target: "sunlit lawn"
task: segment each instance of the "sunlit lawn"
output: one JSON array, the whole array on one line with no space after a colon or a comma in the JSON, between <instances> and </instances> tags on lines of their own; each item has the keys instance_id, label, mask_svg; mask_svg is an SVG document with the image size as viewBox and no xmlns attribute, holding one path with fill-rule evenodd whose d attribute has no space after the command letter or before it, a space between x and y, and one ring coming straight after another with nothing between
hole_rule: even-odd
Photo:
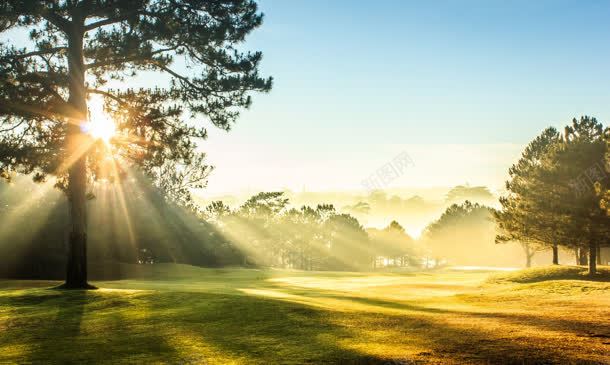
<instances>
[{"instance_id":1,"label":"sunlit lawn","mask_svg":"<svg viewBox=\"0 0 610 365\"><path fill-rule=\"evenodd\" d=\"M138 270L141 279L94 283L102 289L95 291L63 291L45 288L56 284L52 282L5 281L0 283L0 363L139 363L212 364L243 363L265 364L340 363L350 364L477 363L485 364L574 363L610 363L610 281L561 280L520 284L503 280L489 281L490 272L448 271L406 274L313 273L290 271L232 269L215 270L173 265L152 265Z\"/></svg>"}]
</instances>

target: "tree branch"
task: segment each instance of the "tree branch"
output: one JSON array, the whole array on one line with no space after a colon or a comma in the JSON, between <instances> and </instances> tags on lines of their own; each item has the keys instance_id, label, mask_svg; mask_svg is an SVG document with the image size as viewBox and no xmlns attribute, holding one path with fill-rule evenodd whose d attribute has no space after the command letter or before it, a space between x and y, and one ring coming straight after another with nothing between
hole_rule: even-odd
<instances>
[{"instance_id":1,"label":"tree branch","mask_svg":"<svg viewBox=\"0 0 610 365\"><path fill-rule=\"evenodd\" d=\"M113 94L109 92L103 90L95 89L87 89L87 93L102 95L112 99L119 103L122 106L128 106L128 103L124 101L124 100Z\"/></svg>"},{"instance_id":2,"label":"tree branch","mask_svg":"<svg viewBox=\"0 0 610 365\"><path fill-rule=\"evenodd\" d=\"M128 57L120 59L114 59L98 62L93 62L89 64L85 65L85 69L87 70L95 68L100 67L111 65L117 63L123 63L141 60L146 61L149 56L152 56L160 53L167 52L175 50L182 45L177 45L169 48L160 49L152 52L146 56L136 56Z\"/></svg>"},{"instance_id":3,"label":"tree branch","mask_svg":"<svg viewBox=\"0 0 610 365\"><path fill-rule=\"evenodd\" d=\"M29 118L32 113L40 117L46 118L51 120L58 117L62 116L61 114L57 113L34 106L27 104L11 102L5 102L0 109L0 114L6 114L7 111L11 114L15 115L21 118Z\"/></svg>"},{"instance_id":4,"label":"tree branch","mask_svg":"<svg viewBox=\"0 0 610 365\"><path fill-rule=\"evenodd\" d=\"M54 25L66 34L69 31L70 23L69 21L61 16L60 16L45 9L47 11L44 11L39 14L35 14L33 15L38 15L42 17Z\"/></svg>"},{"instance_id":5,"label":"tree branch","mask_svg":"<svg viewBox=\"0 0 610 365\"><path fill-rule=\"evenodd\" d=\"M9 56L5 56L1 58L0 59L1 61L14 60L18 60L22 59L36 56L40 56L50 54L54 54L62 50L67 50L68 48L63 46L61 47L55 47L50 49L44 50L34 51L23 54L16 54Z\"/></svg>"},{"instance_id":6,"label":"tree branch","mask_svg":"<svg viewBox=\"0 0 610 365\"><path fill-rule=\"evenodd\" d=\"M158 17L158 14L153 13L143 10L137 10L128 12L120 16L115 17L111 18L108 18L95 22L89 24L84 27L84 31L87 32L103 26L119 23L128 19L133 16L138 15L145 15L153 17Z\"/></svg>"}]
</instances>

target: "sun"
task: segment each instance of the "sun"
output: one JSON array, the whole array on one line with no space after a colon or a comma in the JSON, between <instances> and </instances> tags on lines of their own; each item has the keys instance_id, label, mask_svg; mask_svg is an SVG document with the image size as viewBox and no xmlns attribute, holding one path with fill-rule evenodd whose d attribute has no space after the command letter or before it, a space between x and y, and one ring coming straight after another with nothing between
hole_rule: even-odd
<instances>
[{"instance_id":1,"label":"sun","mask_svg":"<svg viewBox=\"0 0 610 365\"><path fill-rule=\"evenodd\" d=\"M114 122L107 113L103 110L103 100L101 97L93 96L88 100L89 114L89 119L82 127L83 131L96 139L102 140L106 144L110 143L110 140L116 135L116 126Z\"/></svg>"}]
</instances>

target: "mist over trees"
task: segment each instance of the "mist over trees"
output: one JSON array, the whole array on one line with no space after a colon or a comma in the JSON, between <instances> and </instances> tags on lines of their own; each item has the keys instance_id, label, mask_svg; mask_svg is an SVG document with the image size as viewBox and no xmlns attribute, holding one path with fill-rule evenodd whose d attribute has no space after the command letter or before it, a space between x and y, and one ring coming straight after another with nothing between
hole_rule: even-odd
<instances>
[{"instance_id":1,"label":"mist over trees","mask_svg":"<svg viewBox=\"0 0 610 365\"><path fill-rule=\"evenodd\" d=\"M368 228L367 232L376 254L373 268L384 267L417 267L422 265L422 249L397 221L392 221L386 228L382 229Z\"/></svg>"},{"instance_id":2,"label":"mist over trees","mask_svg":"<svg viewBox=\"0 0 610 365\"><path fill-rule=\"evenodd\" d=\"M460 204L455 203L448 207L440 217L428 225L422 234L421 240L423 245L426 249L427 255L435 265L497 266L513 266L521 261L522 254L515 245L500 246L495 244L494 239L497 233L495 224L493 220L492 209L484 205L467 201Z\"/></svg>"},{"instance_id":3,"label":"mist over trees","mask_svg":"<svg viewBox=\"0 0 610 365\"><path fill-rule=\"evenodd\" d=\"M386 267L412 268L421 266L424 249L406 233L400 223L393 221L384 229L366 228L352 215L337 211L332 204L323 204L295 208L282 192L265 192L254 195L235 209L219 200L201 208L193 199L190 189L184 188L186 183L194 179L204 184L205 176L188 174L184 169L181 174L170 173L151 178L136 170L129 170L129 178L115 181L105 180L92 183L88 218L90 247L88 254L93 277L97 279L122 278L121 264L152 264L168 262L186 263L203 266L260 266L309 270L367 270ZM3 204L0 213L0 255L2 261L0 276L27 278L62 278L70 224L65 200L51 182L35 184L26 176L16 176L11 183L0 183L0 197Z\"/></svg>"},{"instance_id":4,"label":"mist over trees","mask_svg":"<svg viewBox=\"0 0 610 365\"><path fill-rule=\"evenodd\" d=\"M468 200L450 205L428 224L418 239L414 239L407 233L402 220L394 219L380 228L367 227L362 222L378 212L389 218L391 212L401 215L427 206L422 215L441 208L443 203L426 200L416 196L405 198L380 192L363 195L342 193L343 202L353 202L336 209L334 203L296 206L292 200L303 201L302 195L283 192L260 192L238 204L214 201L204 206L192 195L193 187L204 187L211 169L200 156L198 169L187 169L165 164L152 176L136 169L126 170L124 178L99 180L91 185L89 206L90 254L95 278L121 278L120 264L186 263L203 266L228 266L271 267L306 270L332 270L363 271L375 269L431 267L448 265L499 266L532 265L535 256L544 253L537 261L559 263L559 256L572 252L570 261L583 265L600 262L600 249L608 243L608 218L605 200L608 188L607 174L603 165L607 155L608 135L603 133L603 126L591 117L573 121L561 134L554 128L546 129L526 147L519 161L510 168L506 195L500 198L500 210ZM15 176L12 182L0 184L0 241L0 254L5 264L1 276L36 278L48 277L61 278L70 226L66 203L50 181L37 185L25 176ZM492 196L486 187L455 186L444 195L444 203L472 196L485 200ZM307 193L311 199L333 196L313 193Z\"/></svg>"},{"instance_id":5,"label":"mist over trees","mask_svg":"<svg viewBox=\"0 0 610 365\"><path fill-rule=\"evenodd\" d=\"M183 174L164 174L161 179L152 179L142 172L129 171L130 178L114 182L106 181L93 184L92 199L89 203L90 251L92 274L95 278L121 278L121 263L146 265L167 262L186 263L203 266L222 266L271 267L305 270L334 270L361 271L390 268L410 269L448 265L505 266L529 265L537 252L546 251L540 263L552 261L547 253L554 246L533 240L552 231L539 229L538 236L517 236L523 232L514 231L513 239L496 245L495 238L508 232L495 225L494 218L508 210L495 210L484 205L467 201L450 205L439 217L431 222L418 239L413 239L396 219L382 228L367 228L353 215L337 210L333 204L305 205L297 208L284 192L261 192L236 205L217 200L201 207L193 198L191 190L182 188L191 179L205 178L201 175L190 176L183 170ZM37 185L23 175L10 183L0 183L0 194L3 204L0 210L0 256L3 262L1 276L29 278L62 278L69 222L61 192L53 189L51 182ZM370 207L367 202L353 205L354 214L369 212ZM562 243L562 252L573 247ZM405 202L413 200L408 198L399 200Z\"/></svg>"},{"instance_id":6,"label":"mist over trees","mask_svg":"<svg viewBox=\"0 0 610 365\"><path fill-rule=\"evenodd\" d=\"M245 253L244 264L249 264L306 270L365 270L373 268L379 257L403 257L403 265L407 262L404 257L412 252L409 248L410 241L402 228L395 222L391 225L385 237L369 234L355 217L348 214L337 212L334 206L329 204L319 204L315 207L305 206L298 208L288 208L289 201L282 192L263 192L253 196L238 208L233 210L220 201L214 202L207 206L205 210L207 219L213 221L229 242L237 246ZM410 265L420 265L415 258L411 256ZM390 232L397 231L397 235L391 237Z\"/></svg>"}]
</instances>

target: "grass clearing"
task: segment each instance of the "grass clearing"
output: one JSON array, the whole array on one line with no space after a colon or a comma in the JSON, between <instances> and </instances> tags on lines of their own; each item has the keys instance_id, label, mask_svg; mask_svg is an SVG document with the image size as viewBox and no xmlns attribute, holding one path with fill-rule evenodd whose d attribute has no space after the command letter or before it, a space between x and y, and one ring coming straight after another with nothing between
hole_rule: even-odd
<instances>
[{"instance_id":1,"label":"grass clearing","mask_svg":"<svg viewBox=\"0 0 610 365\"><path fill-rule=\"evenodd\" d=\"M231 269L205 269L180 265L152 265L127 268L136 279L94 283L102 289L94 291L64 291L46 288L58 284L53 282L0 281L0 363L98 363L245 364L321 364L325 363L366 364L402 363L461 364L530 364L569 363L610 364L610 282L566 279L527 283L518 283L488 272L450 271L411 273L353 273Z\"/></svg>"}]
</instances>

